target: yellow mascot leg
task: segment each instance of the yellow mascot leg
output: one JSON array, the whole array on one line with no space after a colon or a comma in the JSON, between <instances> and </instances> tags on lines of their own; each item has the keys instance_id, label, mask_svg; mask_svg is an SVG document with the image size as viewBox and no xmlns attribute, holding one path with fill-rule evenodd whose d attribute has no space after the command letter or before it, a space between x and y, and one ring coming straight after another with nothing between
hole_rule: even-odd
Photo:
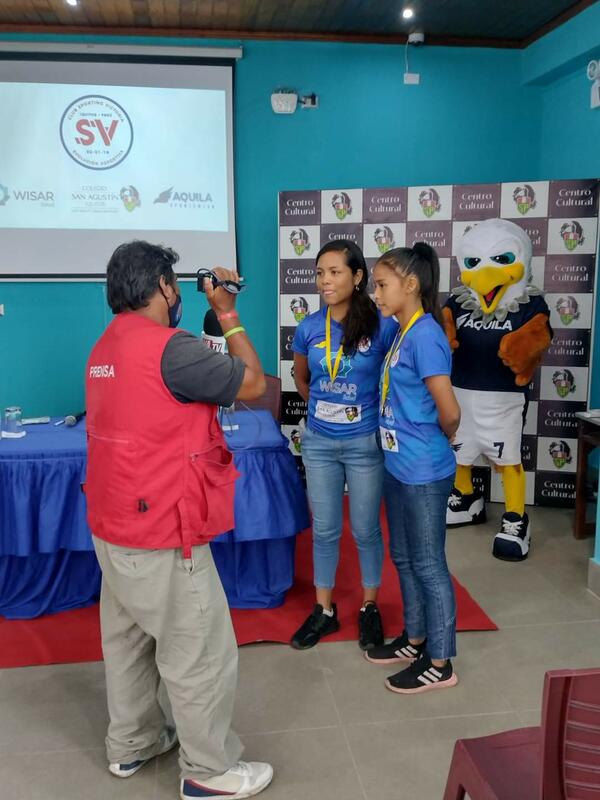
<instances>
[{"instance_id":1,"label":"yellow mascot leg","mask_svg":"<svg viewBox=\"0 0 600 800\"><path fill-rule=\"evenodd\" d=\"M447 527L451 528L482 523L486 521L485 505L483 495L475 490L472 479L472 467L467 465L457 465L454 488L449 497L446 518Z\"/></svg>"},{"instance_id":2,"label":"yellow mascot leg","mask_svg":"<svg viewBox=\"0 0 600 800\"><path fill-rule=\"evenodd\" d=\"M505 498L505 512L502 518L501 530L496 534L493 545L493 555L501 560L512 561L521 561L528 557L530 542L530 532L528 516L525 512L525 503L526 481L522 464L496 467L502 476Z\"/></svg>"},{"instance_id":3,"label":"yellow mascot leg","mask_svg":"<svg viewBox=\"0 0 600 800\"><path fill-rule=\"evenodd\" d=\"M501 473L504 488L506 512L513 512L522 517L525 511L525 496L526 486L525 475L522 464L517 465L505 466L497 467Z\"/></svg>"},{"instance_id":4,"label":"yellow mascot leg","mask_svg":"<svg viewBox=\"0 0 600 800\"><path fill-rule=\"evenodd\" d=\"M457 465L455 481L455 486L463 495L468 494L472 494L474 490L472 479L472 467L464 465Z\"/></svg>"}]
</instances>

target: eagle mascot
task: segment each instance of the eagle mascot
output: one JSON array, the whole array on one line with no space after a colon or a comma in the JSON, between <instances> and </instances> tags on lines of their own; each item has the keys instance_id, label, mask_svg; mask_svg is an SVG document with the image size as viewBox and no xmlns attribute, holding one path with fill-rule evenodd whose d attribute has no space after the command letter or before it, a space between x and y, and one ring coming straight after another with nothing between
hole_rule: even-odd
<instances>
[{"instance_id":1,"label":"eagle mascot","mask_svg":"<svg viewBox=\"0 0 600 800\"><path fill-rule=\"evenodd\" d=\"M521 440L528 399L527 392L534 373L551 341L550 313L539 289L531 284L531 241L522 228L506 219L490 219L476 224L465 232L458 245L456 256L459 264L461 285L453 289L443 309L445 328L453 353L452 382L461 410L461 423L453 442L457 463L456 480L447 506L447 525L452 528L486 521L484 496L472 486L472 466L480 456L485 456L501 474L504 491L505 508L499 532L495 535L492 552L495 557L510 561L521 561L528 556L531 534L529 520L525 510L525 475L522 464Z\"/></svg>"}]
</instances>

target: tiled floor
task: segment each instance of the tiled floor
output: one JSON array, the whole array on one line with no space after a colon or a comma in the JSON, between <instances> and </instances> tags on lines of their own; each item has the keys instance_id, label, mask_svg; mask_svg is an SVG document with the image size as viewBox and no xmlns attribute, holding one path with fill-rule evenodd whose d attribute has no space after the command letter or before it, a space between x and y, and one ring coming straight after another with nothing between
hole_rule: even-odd
<instances>
[{"instance_id":1,"label":"tiled floor","mask_svg":"<svg viewBox=\"0 0 600 800\"><path fill-rule=\"evenodd\" d=\"M479 528L450 531L448 548L451 570L500 626L499 632L465 633L458 635L459 657L454 661L461 681L458 688L405 698L386 691L381 683L389 671L364 662L354 642L322 644L301 654L279 644L244 647L240 655L240 682L234 725L246 743L246 759L270 760L275 768L275 780L262 796L267 800L440 800L455 738L477 736L538 722L543 674L549 668L600 666L600 600L586 590L587 561L592 551L592 541L575 541L571 534L572 512L553 509L531 509L535 545L527 562L508 565L490 556L492 538L502 507L490 506L491 522ZM0 800L166 800L177 797L177 765L174 753L161 758L127 781L119 781L107 773L102 744L107 723L102 663L0 671ZM391 635L394 621L386 620Z\"/></svg>"}]
</instances>

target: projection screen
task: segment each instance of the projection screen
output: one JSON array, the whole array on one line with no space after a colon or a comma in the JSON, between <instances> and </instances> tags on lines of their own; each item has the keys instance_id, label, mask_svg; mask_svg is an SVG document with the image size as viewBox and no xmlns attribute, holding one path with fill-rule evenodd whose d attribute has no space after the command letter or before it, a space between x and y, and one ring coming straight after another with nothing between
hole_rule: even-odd
<instances>
[{"instance_id":1,"label":"projection screen","mask_svg":"<svg viewBox=\"0 0 600 800\"><path fill-rule=\"evenodd\" d=\"M133 48L109 48L107 53L63 53L8 51L0 42L0 280L96 279L104 275L107 260L117 245L136 238L167 245L179 252L178 275L191 278L198 268L219 265L236 266L233 154L233 65L239 51L229 58L208 58L135 52ZM142 48L155 53L161 48Z\"/></svg>"}]
</instances>

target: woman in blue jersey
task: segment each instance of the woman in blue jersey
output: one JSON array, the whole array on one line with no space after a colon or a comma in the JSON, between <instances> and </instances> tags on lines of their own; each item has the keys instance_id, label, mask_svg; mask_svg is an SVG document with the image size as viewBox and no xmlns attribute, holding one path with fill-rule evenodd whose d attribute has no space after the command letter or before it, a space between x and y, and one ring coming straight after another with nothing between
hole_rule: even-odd
<instances>
[{"instance_id":1,"label":"woman in blue jersey","mask_svg":"<svg viewBox=\"0 0 600 800\"><path fill-rule=\"evenodd\" d=\"M375 299L383 317L395 316L401 326L381 369L380 434L385 457L384 495L390 534L390 554L398 572L404 607L405 631L389 644L377 647L365 654L370 662L382 664L404 664L406 668L386 680L386 686L393 691L408 694L457 685L450 658L455 656L455 596L445 557L446 512L447 500L453 485L456 463L450 443L459 425L460 411L450 382L451 354L443 328L438 300L439 262L434 250L420 241L411 248L397 248L389 251L380 258L374 268Z\"/></svg>"},{"instance_id":2,"label":"woman in blue jersey","mask_svg":"<svg viewBox=\"0 0 600 800\"><path fill-rule=\"evenodd\" d=\"M376 433L378 426L378 387L381 364L398 328L394 320L382 320L367 292L367 268L361 249L350 240L340 239L327 243L316 256L316 284L324 304L323 308L305 318L298 326L293 344L295 382L299 393L308 404L308 419L301 446L313 519L313 552L316 605L304 623L291 638L291 645L297 649L306 649L315 645L320 638L339 629L336 606L332 599L339 554L339 542L342 530L344 484L348 485L351 524L359 555L363 589L363 601L359 614L359 645L365 650L383 644L383 628L376 600L382 572L383 546L379 519L383 476L383 457Z\"/></svg>"}]
</instances>

